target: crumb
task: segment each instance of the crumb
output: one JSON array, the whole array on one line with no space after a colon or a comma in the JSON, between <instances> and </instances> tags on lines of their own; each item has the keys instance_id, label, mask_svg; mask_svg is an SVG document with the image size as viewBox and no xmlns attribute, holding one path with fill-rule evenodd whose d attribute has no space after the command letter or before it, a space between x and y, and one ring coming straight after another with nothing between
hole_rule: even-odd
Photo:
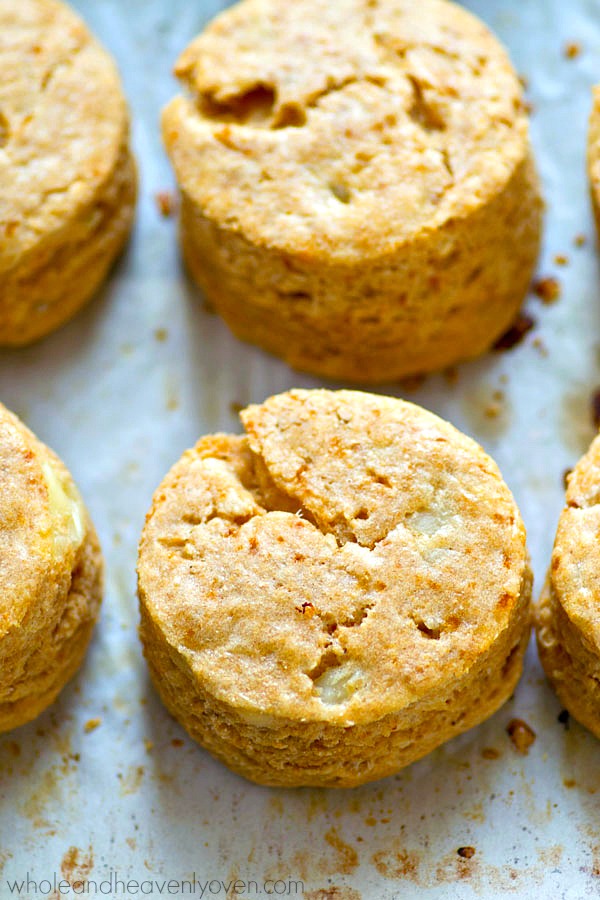
<instances>
[{"instance_id":1,"label":"crumb","mask_svg":"<svg viewBox=\"0 0 600 900\"><path fill-rule=\"evenodd\" d=\"M580 248L586 245L587 240L586 235L582 233L578 233L574 239L574 245Z\"/></svg>"},{"instance_id":2,"label":"crumb","mask_svg":"<svg viewBox=\"0 0 600 900\"><path fill-rule=\"evenodd\" d=\"M399 383L403 390L410 392L414 391L420 388L424 383L426 379L424 375L415 375L413 376L409 376L401 379Z\"/></svg>"},{"instance_id":3,"label":"crumb","mask_svg":"<svg viewBox=\"0 0 600 900\"><path fill-rule=\"evenodd\" d=\"M500 404L496 402L492 402L484 408L484 415L486 418L493 419L498 417L501 413L502 409Z\"/></svg>"},{"instance_id":4,"label":"crumb","mask_svg":"<svg viewBox=\"0 0 600 900\"><path fill-rule=\"evenodd\" d=\"M542 357L546 357L549 355L549 351L543 341L540 337L535 337L532 342L532 346L539 352Z\"/></svg>"},{"instance_id":5,"label":"crumb","mask_svg":"<svg viewBox=\"0 0 600 900\"><path fill-rule=\"evenodd\" d=\"M532 287L533 292L544 304L549 305L553 304L560 298L561 292L561 288L559 280L554 277L543 277L534 281Z\"/></svg>"},{"instance_id":6,"label":"crumb","mask_svg":"<svg viewBox=\"0 0 600 900\"><path fill-rule=\"evenodd\" d=\"M568 730L570 726L570 715L568 710L564 709L557 715L557 721L564 726L565 730Z\"/></svg>"},{"instance_id":7,"label":"crumb","mask_svg":"<svg viewBox=\"0 0 600 900\"><path fill-rule=\"evenodd\" d=\"M563 52L566 59L575 59L580 55L581 51L581 46L578 42L572 41L568 41L564 46Z\"/></svg>"},{"instance_id":8,"label":"crumb","mask_svg":"<svg viewBox=\"0 0 600 900\"><path fill-rule=\"evenodd\" d=\"M481 754L484 759L490 760L494 760L500 758L500 752L496 748L490 747L486 747L482 749Z\"/></svg>"},{"instance_id":9,"label":"crumb","mask_svg":"<svg viewBox=\"0 0 600 900\"><path fill-rule=\"evenodd\" d=\"M168 337L168 332L166 328L157 328L154 332L155 339L159 342L165 342Z\"/></svg>"},{"instance_id":10,"label":"crumb","mask_svg":"<svg viewBox=\"0 0 600 900\"><path fill-rule=\"evenodd\" d=\"M238 415L245 408L244 404L234 401L232 401L229 405L230 410L233 415Z\"/></svg>"},{"instance_id":11,"label":"crumb","mask_svg":"<svg viewBox=\"0 0 600 900\"><path fill-rule=\"evenodd\" d=\"M534 114L536 109L534 104L530 100L525 99L522 104L525 112L530 116Z\"/></svg>"},{"instance_id":12,"label":"crumb","mask_svg":"<svg viewBox=\"0 0 600 900\"><path fill-rule=\"evenodd\" d=\"M554 263L559 266L567 266L569 263L569 259L567 255L563 254L555 254L554 259Z\"/></svg>"},{"instance_id":13,"label":"crumb","mask_svg":"<svg viewBox=\"0 0 600 900\"><path fill-rule=\"evenodd\" d=\"M563 779L563 783L566 788L570 789L576 786L576 782L575 779Z\"/></svg>"},{"instance_id":14,"label":"crumb","mask_svg":"<svg viewBox=\"0 0 600 900\"><path fill-rule=\"evenodd\" d=\"M593 394L591 400L591 407L592 419L593 423L596 428L600 428L600 389L597 389Z\"/></svg>"},{"instance_id":15,"label":"crumb","mask_svg":"<svg viewBox=\"0 0 600 900\"><path fill-rule=\"evenodd\" d=\"M573 470L572 468L568 468L564 470L562 478L563 485L566 491L568 485L568 479ZM558 715L558 720L562 722L561 716L566 715L568 722L568 715L569 717L568 711L564 710Z\"/></svg>"},{"instance_id":16,"label":"crumb","mask_svg":"<svg viewBox=\"0 0 600 900\"><path fill-rule=\"evenodd\" d=\"M457 853L461 858L466 859L471 859L475 855L476 851L474 847L470 846L465 846L457 849Z\"/></svg>"},{"instance_id":17,"label":"crumb","mask_svg":"<svg viewBox=\"0 0 600 900\"><path fill-rule=\"evenodd\" d=\"M163 217L168 218L172 216L176 210L177 204L176 197L173 191L164 190L156 192L155 197L156 204L159 212Z\"/></svg>"},{"instance_id":18,"label":"crumb","mask_svg":"<svg viewBox=\"0 0 600 900\"><path fill-rule=\"evenodd\" d=\"M525 336L536 324L532 316L526 313L521 312L508 330L496 340L493 346L493 350L500 351L511 349L522 341Z\"/></svg>"},{"instance_id":19,"label":"crumb","mask_svg":"<svg viewBox=\"0 0 600 900\"><path fill-rule=\"evenodd\" d=\"M510 720L506 728L508 734L513 745L518 752L524 755L528 755L529 749L536 739L536 734L533 730L527 723L520 719L515 718Z\"/></svg>"},{"instance_id":20,"label":"crumb","mask_svg":"<svg viewBox=\"0 0 600 900\"><path fill-rule=\"evenodd\" d=\"M175 738L171 740L171 745L176 748L180 748L180 747L184 746L185 741L179 738Z\"/></svg>"},{"instance_id":21,"label":"crumb","mask_svg":"<svg viewBox=\"0 0 600 900\"><path fill-rule=\"evenodd\" d=\"M144 744L146 752L149 753L153 750L154 744L155 743L151 740L146 738L145 740L144 738Z\"/></svg>"},{"instance_id":22,"label":"crumb","mask_svg":"<svg viewBox=\"0 0 600 900\"><path fill-rule=\"evenodd\" d=\"M518 77L519 82L521 86L524 91L527 91L529 87L529 82L526 76L519 74Z\"/></svg>"},{"instance_id":23,"label":"crumb","mask_svg":"<svg viewBox=\"0 0 600 900\"><path fill-rule=\"evenodd\" d=\"M97 718L92 718L87 721L84 726L84 732L89 733L95 730L101 725L102 721L101 717L95 717Z\"/></svg>"}]
</instances>

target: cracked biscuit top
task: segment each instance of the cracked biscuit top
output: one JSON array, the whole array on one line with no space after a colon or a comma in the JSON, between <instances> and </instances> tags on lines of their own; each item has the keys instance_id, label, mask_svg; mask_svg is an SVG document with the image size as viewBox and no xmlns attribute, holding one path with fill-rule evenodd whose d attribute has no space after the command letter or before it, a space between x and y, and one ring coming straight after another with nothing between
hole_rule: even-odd
<instances>
[{"instance_id":1,"label":"cracked biscuit top","mask_svg":"<svg viewBox=\"0 0 600 900\"><path fill-rule=\"evenodd\" d=\"M68 589L77 554L87 534L89 526L87 513L70 475L58 458L29 431L16 417L0 404L0 639L21 627L33 630L47 614L45 599L61 585Z\"/></svg>"},{"instance_id":2,"label":"cracked biscuit top","mask_svg":"<svg viewBox=\"0 0 600 900\"><path fill-rule=\"evenodd\" d=\"M598 586L598 574L600 567L600 437L597 437L568 478L565 508L561 514L555 540L551 567L552 585L555 595L569 619L583 636L585 650L597 658L600 654L600 590ZM595 662L596 675L600 678L600 664Z\"/></svg>"},{"instance_id":3,"label":"cracked biscuit top","mask_svg":"<svg viewBox=\"0 0 600 900\"><path fill-rule=\"evenodd\" d=\"M205 438L184 454L157 490L140 546L139 581L141 603L169 646L183 656L201 687L258 724L270 714L304 720L325 720L346 725L372 720L429 696L465 674L508 628L521 601L521 585L527 569L524 527L512 497L495 464L476 443L433 414L400 400L351 391L293 390L242 412L246 436L216 435Z\"/></svg>"},{"instance_id":4,"label":"cracked biscuit top","mask_svg":"<svg viewBox=\"0 0 600 900\"><path fill-rule=\"evenodd\" d=\"M499 192L528 152L528 127L520 83L502 46L478 19L447 0L326 0L245 0L218 16L179 58L175 70L186 92L165 107L162 132L181 187L205 216L226 228L242 232L251 242L301 254L343 260L385 253L456 216L467 215Z\"/></svg>"},{"instance_id":5,"label":"cracked biscuit top","mask_svg":"<svg viewBox=\"0 0 600 900\"><path fill-rule=\"evenodd\" d=\"M112 173L128 131L128 117L116 67L109 56L92 37L82 21L66 6L56 0L0 0L0 271L7 271L18 262L22 254L35 247L41 239L66 227L76 213L90 203Z\"/></svg>"}]
</instances>

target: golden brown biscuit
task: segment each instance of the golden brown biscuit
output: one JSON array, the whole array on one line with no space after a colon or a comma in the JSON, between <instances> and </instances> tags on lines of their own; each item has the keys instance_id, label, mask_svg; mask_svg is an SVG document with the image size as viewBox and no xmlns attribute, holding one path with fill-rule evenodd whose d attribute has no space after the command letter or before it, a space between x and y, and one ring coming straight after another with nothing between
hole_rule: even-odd
<instances>
[{"instance_id":1,"label":"golden brown biscuit","mask_svg":"<svg viewBox=\"0 0 600 900\"><path fill-rule=\"evenodd\" d=\"M50 704L81 663L98 613L102 589L102 559L96 533L69 473L53 452L43 444L11 413L0 404L0 732L14 728L32 719Z\"/></svg>"},{"instance_id":2,"label":"golden brown biscuit","mask_svg":"<svg viewBox=\"0 0 600 900\"><path fill-rule=\"evenodd\" d=\"M181 241L187 266L209 300L237 335L285 358L292 366L325 376L369 383L441 368L484 352L511 323L527 291L538 252L541 224L541 205L521 87L505 51L483 24L457 5L439 0L356 0L288 2L284 0L244 0L218 17L180 56L175 70L186 91L163 110L163 137L182 192Z\"/></svg>"},{"instance_id":3,"label":"golden brown biscuit","mask_svg":"<svg viewBox=\"0 0 600 900\"><path fill-rule=\"evenodd\" d=\"M0 287L0 345L23 345L42 337L72 317L97 289L128 237L133 217L136 187L135 167L129 148L129 119L115 63L69 7L55 0L0 0Z\"/></svg>"},{"instance_id":4,"label":"golden brown biscuit","mask_svg":"<svg viewBox=\"0 0 600 900\"><path fill-rule=\"evenodd\" d=\"M593 104L589 122L587 155L588 175L594 215L598 232L600 233L600 85L593 88Z\"/></svg>"},{"instance_id":5,"label":"golden brown biscuit","mask_svg":"<svg viewBox=\"0 0 600 900\"><path fill-rule=\"evenodd\" d=\"M568 478L565 507L559 519L548 580L535 611L538 648L543 667L560 700L573 716L600 738L600 592L598 578L600 570L600 437L597 437Z\"/></svg>"},{"instance_id":6,"label":"golden brown biscuit","mask_svg":"<svg viewBox=\"0 0 600 900\"><path fill-rule=\"evenodd\" d=\"M175 464L157 491L142 535L138 567L142 641L152 677L166 706L196 740L235 771L255 781L272 785L352 786L388 775L489 716L511 695L520 675L529 632L530 575L524 529L517 507L494 462L470 439L426 410L400 400L362 393L294 390L242 411L246 436L216 435L205 437Z\"/></svg>"}]
</instances>

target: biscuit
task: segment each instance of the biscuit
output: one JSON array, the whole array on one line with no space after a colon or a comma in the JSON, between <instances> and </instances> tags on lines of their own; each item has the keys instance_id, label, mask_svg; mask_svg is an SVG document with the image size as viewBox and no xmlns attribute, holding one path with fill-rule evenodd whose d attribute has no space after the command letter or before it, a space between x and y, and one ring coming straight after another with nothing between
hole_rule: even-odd
<instances>
[{"instance_id":1,"label":"biscuit","mask_svg":"<svg viewBox=\"0 0 600 900\"><path fill-rule=\"evenodd\" d=\"M593 209L597 230L600 234L600 85L593 88L593 104L589 122L587 156L588 175Z\"/></svg>"},{"instance_id":2,"label":"biscuit","mask_svg":"<svg viewBox=\"0 0 600 900\"><path fill-rule=\"evenodd\" d=\"M538 253L541 227L541 204L521 86L504 50L483 24L459 6L440 0L357 0L286 2L282 0L244 0L218 16L181 55L174 70L186 91L163 110L163 138L181 190L181 243L187 267L209 301L237 336L284 358L296 369L356 382L379 382L438 369L485 352L511 323L527 291Z\"/></svg>"},{"instance_id":3,"label":"biscuit","mask_svg":"<svg viewBox=\"0 0 600 900\"><path fill-rule=\"evenodd\" d=\"M81 663L98 613L102 590L102 558L95 531L70 474L52 451L38 440L12 413L0 404L0 732L14 728L34 718L53 701Z\"/></svg>"},{"instance_id":4,"label":"biscuit","mask_svg":"<svg viewBox=\"0 0 600 900\"><path fill-rule=\"evenodd\" d=\"M535 611L537 642L542 665L561 702L576 719L600 738L600 605L598 601L598 573L600 569L600 550L598 540L600 533L600 437L597 437L568 478L565 506L559 520L547 582Z\"/></svg>"},{"instance_id":5,"label":"biscuit","mask_svg":"<svg viewBox=\"0 0 600 900\"><path fill-rule=\"evenodd\" d=\"M135 165L129 149L129 116L115 64L77 16L59 0L1 0L0 5L0 223L0 345L17 346L36 341L71 318L98 288L128 237L133 218L136 189Z\"/></svg>"},{"instance_id":6,"label":"biscuit","mask_svg":"<svg viewBox=\"0 0 600 900\"><path fill-rule=\"evenodd\" d=\"M391 774L492 714L511 695L519 678L528 637L531 582L524 528L514 501L494 462L470 439L433 414L401 400L352 391L294 390L242 411L246 436L220 434L204 437L177 462L156 491L141 539L138 567L141 636L152 679L165 704L191 736L232 769L255 782L271 785L353 786Z\"/></svg>"}]
</instances>

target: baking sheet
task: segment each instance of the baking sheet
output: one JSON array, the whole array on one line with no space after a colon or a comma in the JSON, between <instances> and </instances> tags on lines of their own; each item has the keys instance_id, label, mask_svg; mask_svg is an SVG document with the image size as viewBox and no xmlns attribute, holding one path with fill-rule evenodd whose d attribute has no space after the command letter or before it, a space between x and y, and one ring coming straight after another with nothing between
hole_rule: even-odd
<instances>
[{"instance_id":1,"label":"baking sheet","mask_svg":"<svg viewBox=\"0 0 600 900\"><path fill-rule=\"evenodd\" d=\"M159 139L157 112L177 88L169 73L175 56L223 4L212 0L76 0L75 5L118 60L133 110L133 136L142 176L138 218L132 244L98 299L77 319L37 347L0 354L0 396L67 462L88 504L102 540L108 567L103 613L83 669L53 707L32 724L0 738L0 898L18 896L9 884L30 879L19 896L76 896L60 889L60 878L89 878L88 896L157 896L190 894L182 880L196 878L193 896L303 896L312 900L528 897L577 900L600 895L600 745L576 724L556 721L561 707L545 683L533 646L515 698L487 722L394 777L353 791L263 789L243 782L194 745L162 708L149 683L136 634L135 566L137 541L152 492L173 461L204 432L239 429L235 408L293 386L317 386L317 380L292 373L284 364L236 341L219 319L205 311L180 269L174 220L160 217L154 194L174 185ZM591 85L599 78L600 4L597 0L473 0L466 5L482 17L508 45L533 106L532 130L548 205L540 274L561 279L562 299L549 307L532 297L527 304L537 326L515 349L460 367L455 384L438 375L412 391L397 385L386 390L430 407L479 440L497 460L520 505L527 526L538 591L542 582L563 497L562 473L578 459L594 433L589 407L591 394L600 383L600 279L583 161ZM512 716L524 719L538 735L527 757L517 754L504 729ZM470 860L456 855L462 845L476 849ZM568 265L556 265L555 254L567 255ZM586 236L586 246L574 246L578 233Z\"/></svg>"}]
</instances>

